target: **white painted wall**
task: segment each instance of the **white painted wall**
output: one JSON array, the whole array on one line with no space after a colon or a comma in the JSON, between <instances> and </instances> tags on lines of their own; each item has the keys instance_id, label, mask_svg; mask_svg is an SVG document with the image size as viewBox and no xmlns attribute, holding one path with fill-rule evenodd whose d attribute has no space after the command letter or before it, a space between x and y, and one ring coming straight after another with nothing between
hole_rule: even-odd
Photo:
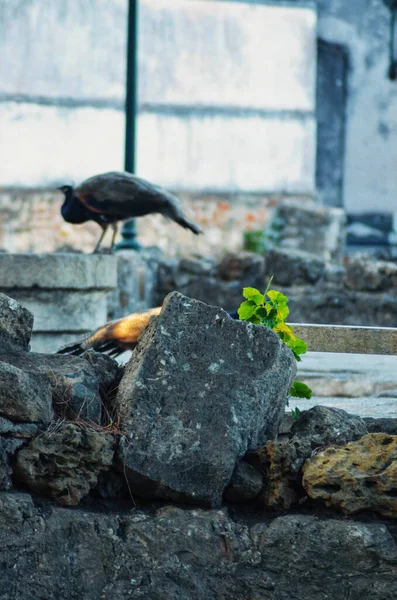
<instances>
[{"instance_id":1,"label":"white painted wall","mask_svg":"<svg viewBox=\"0 0 397 600\"><path fill-rule=\"evenodd\" d=\"M373 212L397 212L397 82L391 82L388 78L390 31L390 12L381 0L332 0L318 0L319 6L318 36L329 42L344 45L349 53L350 67L348 75L348 94L346 132L346 143L344 173L344 208L350 213Z\"/></svg>"},{"instance_id":2,"label":"white painted wall","mask_svg":"<svg viewBox=\"0 0 397 600\"><path fill-rule=\"evenodd\" d=\"M315 151L315 82L316 18L314 9L199 0L140 0L140 71L139 96L141 107L138 126L138 174L174 189L306 193L314 193ZM5 34L0 39L0 186L44 187L71 180L78 181L96 172L123 168L124 124L123 105L125 57L126 0L81 0L68 3L45 0L0 0L0 20Z\"/></svg>"}]
</instances>

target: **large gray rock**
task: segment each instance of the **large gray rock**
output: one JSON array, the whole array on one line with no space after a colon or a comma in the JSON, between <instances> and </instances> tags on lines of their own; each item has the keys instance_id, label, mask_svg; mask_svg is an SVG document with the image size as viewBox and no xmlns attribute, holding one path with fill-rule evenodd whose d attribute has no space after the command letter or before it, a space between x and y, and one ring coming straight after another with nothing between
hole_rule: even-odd
<instances>
[{"instance_id":1,"label":"large gray rock","mask_svg":"<svg viewBox=\"0 0 397 600\"><path fill-rule=\"evenodd\" d=\"M99 472L109 469L112 463L114 452L114 438L110 433L82 428L70 423L61 425L45 432L29 441L26 447L19 451L17 455L14 470L16 479L34 492L56 498L58 502L67 505L76 505L97 484Z\"/></svg>"},{"instance_id":2,"label":"large gray rock","mask_svg":"<svg viewBox=\"0 0 397 600\"><path fill-rule=\"evenodd\" d=\"M258 521L251 515L249 521L236 515L232 518L224 511L195 509L191 510L168 507L147 511L138 510L120 514L109 511L94 512L47 506L35 507L30 497L25 494L0 493L0 544L1 600L71 600L80 599L147 600L330 600L395 600L395 584L397 577L397 553L393 530L380 523L366 523L345 519L321 519L305 515L289 515L270 520L261 515Z\"/></svg>"},{"instance_id":3,"label":"large gray rock","mask_svg":"<svg viewBox=\"0 0 397 600\"><path fill-rule=\"evenodd\" d=\"M48 421L52 419L51 400L58 417L79 418L100 424L102 418L110 419L106 412L106 393L117 381L119 368L116 362L108 356L88 351L83 358L71 356L38 354L34 353L5 355L1 356L0 370L4 377L0 381L0 413L18 421ZM33 410L33 402L43 411L37 415ZM10 385L14 386L10 394Z\"/></svg>"},{"instance_id":4,"label":"large gray rock","mask_svg":"<svg viewBox=\"0 0 397 600\"><path fill-rule=\"evenodd\" d=\"M28 310L24 308L15 300L9 297L4 294L0 293L0 353L9 352L28 351L33 325L33 316Z\"/></svg>"},{"instance_id":5,"label":"large gray rock","mask_svg":"<svg viewBox=\"0 0 397 600\"><path fill-rule=\"evenodd\" d=\"M121 381L116 401L128 436L122 447L122 457L131 486L137 493L215 505L220 503L223 492L231 477L237 460L275 436L284 413L288 391L296 371L296 363L290 350L282 343L277 335L265 327L234 321L221 309L207 305L174 293L166 298L161 315L151 322L143 334Z\"/></svg>"}]
</instances>

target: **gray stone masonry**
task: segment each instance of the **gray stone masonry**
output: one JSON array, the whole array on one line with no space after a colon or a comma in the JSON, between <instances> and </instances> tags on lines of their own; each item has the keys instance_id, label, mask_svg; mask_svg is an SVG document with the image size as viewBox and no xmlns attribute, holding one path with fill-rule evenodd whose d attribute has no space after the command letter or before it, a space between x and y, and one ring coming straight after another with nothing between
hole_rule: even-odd
<instances>
[{"instance_id":1,"label":"gray stone masonry","mask_svg":"<svg viewBox=\"0 0 397 600\"><path fill-rule=\"evenodd\" d=\"M52 352L75 338L100 326L107 320L107 296L109 291L117 287L117 257L108 255L89 255L73 253L45 254L40 255L26 254L5 254L0 254L0 291L17 300L34 315L33 333L31 345L33 352Z\"/></svg>"}]
</instances>

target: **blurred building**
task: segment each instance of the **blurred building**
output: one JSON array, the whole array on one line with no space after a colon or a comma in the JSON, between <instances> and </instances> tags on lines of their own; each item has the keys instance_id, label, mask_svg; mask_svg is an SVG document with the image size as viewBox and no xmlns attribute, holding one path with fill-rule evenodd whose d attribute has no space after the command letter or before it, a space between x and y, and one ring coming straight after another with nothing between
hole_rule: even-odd
<instances>
[{"instance_id":1,"label":"blurred building","mask_svg":"<svg viewBox=\"0 0 397 600\"><path fill-rule=\"evenodd\" d=\"M313 198L356 214L378 211L389 235L397 205L397 174L393 167L397 105L397 85L387 79L388 59L389 13L381 0L331 0L279 2L220 0L140 0L139 31L139 109L137 151L137 173L178 193L208 234L199 240L171 224L165 225L159 216L137 220L140 241L146 245L157 244L172 253L193 250L207 253L241 247L243 232L264 228L271 207L285 197ZM89 175L123 167L127 0L77 0L68 3L49 0L0 0L0 246L10 251L33 250L50 251L65 244L89 250L97 233L97 225L69 226L59 217L60 195L51 191L57 184L81 180ZM368 230L368 216L361 225Z\"/></svg>"}]
</instances>

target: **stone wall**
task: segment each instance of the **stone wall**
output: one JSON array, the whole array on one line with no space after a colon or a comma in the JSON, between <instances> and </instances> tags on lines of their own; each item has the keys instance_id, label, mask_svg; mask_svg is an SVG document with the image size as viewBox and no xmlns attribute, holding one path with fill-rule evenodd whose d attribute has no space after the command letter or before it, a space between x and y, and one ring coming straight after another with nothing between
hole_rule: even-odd
<instances>
[{"instance_id":1,"label":"stone wall","mask_svg":"<svg viewBox=\"0 0 397 600\"><path fill-rule=\"evenodd\" d=\"M237 251L242 249L244 244L244 233L263 230L268 222L273 208L281 202L284 197L279 195L243 194L199 194L178 193L186 211L204 229L205 235L196 237L189 232L157 215L152 215L137 219L136 223L139 241L143 247L157 246L168 256L180 256L196 253L204 255L215 255L227 251ZM100 228L94 222L81 225L72 225L64 222L60 214L60 208L63 196L58 192L17 190L0 191L1 200L0 221L0 248L12 252L32 252L39 253L66 250L92 252L100 233ZM296 199L303 204L310 200L306 195ZM110 237L104 243L110 243Z\"/></svg>"},{"instance_id":2,"label":"stone wall","mask_svg":"<svg viewBox=\"0 0 397 600\"><path fill-rule=\"evenodd\" d=\"M283 418L288 391L296 372L296 359L275 333L265 328L233 320L223 311L175 293L169 296L159 316L152 320L140 340L128 365L122 370L111 358L88 350L82 357L28 353L32 316L13 299L0 294L0 597L5 600L125 598L163 600L240 600L244 598L327 600L357 599L394 600L397 571L396 488L397 420L364 419L341 410L318 407L302 413L298 419Z\"/></svg>"}]
</instances>

